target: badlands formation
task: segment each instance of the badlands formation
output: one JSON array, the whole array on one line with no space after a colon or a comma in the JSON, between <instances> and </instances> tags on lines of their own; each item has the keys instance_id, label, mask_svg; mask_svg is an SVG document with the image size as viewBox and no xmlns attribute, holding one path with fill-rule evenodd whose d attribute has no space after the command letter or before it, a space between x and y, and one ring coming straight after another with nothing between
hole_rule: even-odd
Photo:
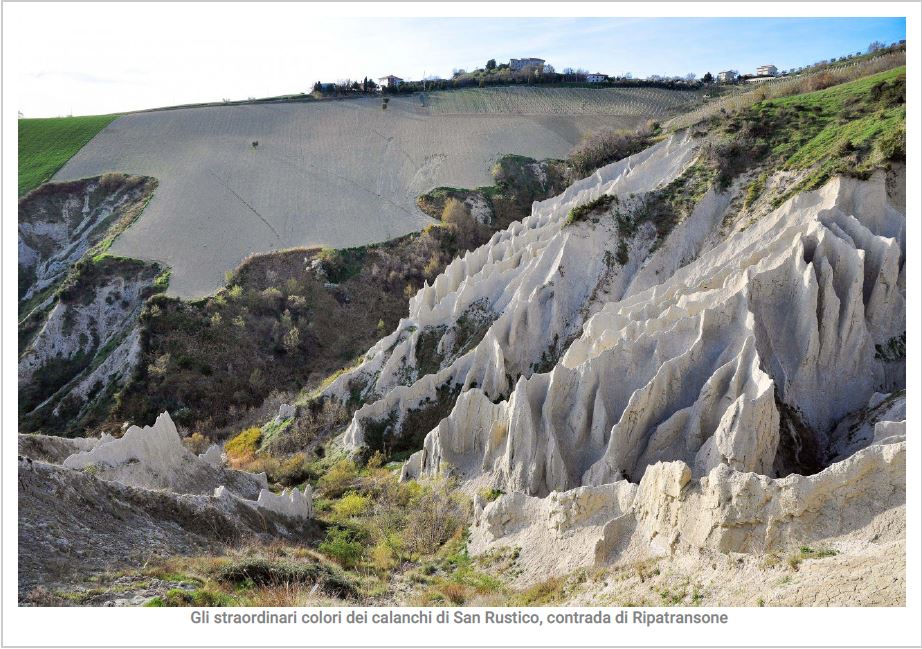
<instances>
[{"instance_id":1,"label":"badlands formation","mask_svg":"<svg viewBox=\"0 0 922 649\"><path fill-rule=\"evenodd\" d=\"M452 474L476 501L470 548L477 554L508 546L521 548L527 580L584 567L664 557L769 555L812 544L860 543L885 548L886 598L904 602L899 572L905 549L905 361L898 351L905 340L905 221L901 172L877 172L868 180L840 178L774 206L766 199L741 212L739 196L745 177L722 194L709 189L683 221L664 234L644 216L644 199L692 169L706 142L680 132L644 152L599 170L555 198L535 204L531 215L454 262L411 300L408 318L326 389L325 396L345 401L358 392L367 403L353 417L342 443L351 453L419 448L402 469L405 478ZM615 197L583 220L567 219L573 208L603 196ZM791 180L781 171L767 180L771 189Z\"/></svg>"},{"instance_id":2,"label":"badlands formation","mask_svg":"<svg viewBox=\"0 0 922 649\"><path fill-rule=\"evenodd\" d=\"M156 264L104 255L109 243L138 218L158 185L154 179L113 173L100 177L46 184L19 200L19 357L18 372L20 430L63 430L82 432L82 419L95 408L104 407L112 391L126 384L142 352L138 320L147 298L165 288L166 270Z\"/></svg>"},{"instance_id":3,"label":"badlands formation","mask_svg":"<svg viewBox=\"0 0 922 649\"><path fill-rule=\"evenodd\" d=\"M489 167L502 155L519 154L535 158L564 158L585 132L604 128L632 128L649 118L661 119L698 101L698 93L651 89L486 89L458 94L451 92L391 98L385 111L379 99L158 110L124 115L107 126L54 176L57 182L117 171L155 177L160 185L144 216L121 236L112 247L113 254L161 262L172 269L169 294L187 298L208 295L223 285L225 274L252 253L302 246L351 247L384 241L419 230L433 221L416 206L416 197L438 186L473 187L490 184Z\"/></svg>"},{"instance_id":4,"label":"badlands formation","mask_svg":"<svg viewBox=\"0 0 922 649\"><path fill-rule=\"evenodd\" d=\"M121 566L141 565L155 557L216 551L253 540L291 539L310 540L319 534L313 518L311 487L302 492L295 488L276 495L269 490L265 474L253 474L224 467L219 449L214 446L198 457L185 448L169 415L164 412L151 427L130 427L120 439L111 437L70 439L38 435L19 435L19 592L22 597L38 585L47 588Z\"/></svg>"}]
</instances>

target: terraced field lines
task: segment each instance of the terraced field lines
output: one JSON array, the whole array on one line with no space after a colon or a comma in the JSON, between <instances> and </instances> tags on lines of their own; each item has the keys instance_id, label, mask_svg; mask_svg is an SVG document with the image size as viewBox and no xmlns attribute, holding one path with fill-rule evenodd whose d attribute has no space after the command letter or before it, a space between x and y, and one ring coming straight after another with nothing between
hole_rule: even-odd
<instances>
[{"instance_id":1,"label":"terraced field lines","mask_svg":"<svg viewBox=\"0 0 922 649\"><path fill-rule=\"evenodd\" d=\"M634 128L647 118L671 113L698 102L695 92L648 89L518 88L431 93L422 102L417 95L392 97L385 112L379 99L191 108L128 114L82 149L57 172L55 179L68 180L115 171L158 178L160 186L143 216L113 243L112 254L159 261L172 268L169 294L192 298L207 295L224 284L224 274L251 254L293 247L323 246L345 248L384 241L421 229L433 221L416 207L416 197L438 186L475 187L492 183L489 168L501 155L514 154L536 158L564 158L585 133L605 128ZM430 115L417 110L431 101Z\"/></svg>"},{"instance_id":2,"label":"terraced field lines","mask_svg":"<svg viewBox=\"0 0 922 649\"><path fill-rule=\"evenodd\" d=\"M700 95L694 91L680 91L651 88L626 89L622 88L589 89L584 88L512 87L479 89L475 88L432 93L429 99L434 114L479 114L488 113L534 115L610 115L655 117L673 113L678 109L687 108L698 103Z\"/></svg>"},{"instance_id":3,"label":"terraced field lines","mask_svg":"<svg viewBox=\"0 0 922 649\"><path fill-rule=\"evenodd\" d=\"M20 196L50 179L63 165L119 115L78 117L27 119L19 119L18 124L18 192Z\"/></svg>"}]
</instances>

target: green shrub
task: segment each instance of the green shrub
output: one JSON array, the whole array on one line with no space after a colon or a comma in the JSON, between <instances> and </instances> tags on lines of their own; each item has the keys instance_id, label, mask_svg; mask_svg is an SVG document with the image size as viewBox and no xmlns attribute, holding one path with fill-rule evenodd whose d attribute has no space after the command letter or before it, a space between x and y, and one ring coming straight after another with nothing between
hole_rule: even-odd
<instances>
[{"instance_id":1,"label":"green shrub","mask_svg":"<svg viewBox=\"0 0 922 649\"><path fill-rule=\"evenodd\" d=\"M447 480L438 484L425 486L421 495L410 501L404 536L409 550L421 555L431 554L461 530L467 517L466 507Z\"/></svg>"},{"instance_id":2,"label":"green shrub","mask_svg":"<svg viewBox=\"0 0 922 649\"><path fill-rule=\"evenodd\" d=\"M617 204L618 200L617 196L604 194L597 198L573 208L569 211L565 224L568 225L584 220L591 214L595 212L607 210L613 204Z\"/></svg>"},{"instance_id":3,"label":"green shrub","mask_svg":"<svg viewBox=\"0 0 922 649\"><path fill-rule=\"evenodd\" d=\"M297 453L280 462L277 474L272 477L273 481L287 487L298 485L308 480L311 476L311 472L304 453Z\"/></svg>"},{"instance_id":4,"label":"green shrub","mask_svg":"<svg viewBox=\"0 0 922 649\"><path fill-rule=\"evenodd\" d=\"M479 497L486 502L492 502L499 498L499 496L504 495L504 491L494 488L484 488L479 491Z\"/></svg>"},{"instance_id":5,"label":"green shrub","mask_svg":"<svg viewBox=\"0 0 922 649\"><path fill-rule=\"evenodd\" d=\"M552 605L562 600L564 596L564 589L567 581L562 577L556 576L531 586L518 595L514 600L515 605L522 606L543 606Z\"/></svg>"},{"instance_id":6,"label":"green shrub","mask_svg":"<svg viewBox=\"0 0 922 649\"><path fill-rule=\"evenodd\" d=\"M365 513L371 505L371 501L368 497L360 495L354 492L349 492L344 495L341 500L334 503L332 508L335 515L342 518L349 518L359 516Z\"/></svg>"},{"instance_id":7,"label":"green shrub","mask_svg":"<svg viewBox=\"0 0 922 649\"><path fill-rule=\"evenodd\" d=\"M892 337L883 344L875 344L875 359L886 362L893 362L904 361L906 358L906 335L905 332L899 336Z\"/></svg>"},{"instance_id":8,"label":"green shrub","mask_svg":"<svg viewBox=\"0 0 922 649\"><path fill-rule=\"evenodd\" d=\"M325 593L338 597L350 598L356 595L355 585L340 571L334 567L323 564L312 558L308 561L259 557L248 557L227 563L220 567L215 574L215 579L238 589L284 587L307 584L319 584Z\"/></svg>"},{"instance_id":9,"label":"green shrub","mask_svg":"<svg viewBox=\"0 0 922 649\"><path fill-rule=\"evenodd\" d=\"M372 549L370 553L371 564L376 568L383 571L391 570L395 566L401 561L404 555L405 544L401 536L395 532L390 533L385 533Z\"/></svg>"},{"instance_id":10,"label":"green shrub","mask_svg":"<svg viewBox=\"0 0 922 649\"><path fill-rule=\"evenodd\" d=\"M362 558L364 553L364 547L355 537L354 533L347 529L337 526L333 526L328 529L325 540L318 545L318 550L346 568L354 567Z\"/></svg>"},{"instance_id":11,"label":"green shrub","mask_svg":"<svg viewBox=\"0 0 922 649\"><path fill-rule=\"evenodd\" d=\"M900 125L899 127L887 132L880 136L877 145L883 160L905 160L906 152L906 136L905 125Z\"/></svg>"},{"instance_id":12,"label":"green shrub","mask_svg":"<svg viewBox=\"0 0 922 649\"><path fill-rule=\"evenodd\" d=\"M758 176L748 187L744 201L744 207L749 208L761 195L764 191L767 179L767 174L763 173Z\"/></svg>"},{"instance_id":13,"label":"green shrub","mask_svg":"<svg viewBox=\"0 0 922 649\"><path fill-rule=\"evenodd\" d=\"M312 583L317 580L320 570L316 562L304 563L287 560L270 559L261 557L250 557L236 561L232 561L222 566L215 575L218 580L238 586L250 584L257 586L272 586L285 584Z\"/></svg>"},{"instance_id":14,"label":"green shrub","mask_svg":"<svg viewBox=\"0 0 922 649\"><path fill-rule=\"evenodd\" d=\"M604 130L587 135L570 153L568 159L577 172L585 176L593 172L597 169L637 153L648 147L652 142L652 137L655 131L653 123L648 123L635 131L621 130Z\"/></svg>"},{"instance_id":15,"label":"green shrub","mask_svg":"<svg viewBox=\"0 0 922 649\"><path fill-rule=\"evenodd\" d=\"M332 466L318 481L318 488L327 498L337 498L341 496L352 487L358 475L358 469L355 463L349 459L342 459Z\"/></svg>"},{"instance_id":16,"label":"green shrub","mask_svg":"<svg viewBox=\"0 0 922 649\"><path fill-rule=\"evenodd\" d=\"M731 139L708 148L709 159L717 172L716 182L719 188L726 189L737 175L745 171L762 158L769 152L769 147L763 140L747 136L735 136Z\"/></svg>"},{"instance_id":17,"label":"green shrub","mask_svg":"<svg viewBox=\"0 0 922 649\"><path fill-rule=\"evenodd\" d=\"M225 443L225 447L228 457L231 461L241 461L254 456L262 440L262 430L258 427L252 427L243 431Z\"/></svg>"},{"instance_id":18,"label":"green shrub","mask_svg":"<svg viewBox=\"0 0 922 649\"><path fill-rule=\"evenodd\" d=\"M205 452L210 445L210 440L201 433L199 432L195 432L188 437L183 439L183 443L189 451L197 455L200 455Z\"/></svg>"},{"instance_id":19,"label":"green shrub","mask_svg":"<svg viewBox=\"0 0 922 649\"><path fill-rule=\"evenodd\" d=\"M179 588L169 589L162 598L157 598L147 603L147 606L188 607L215 607L234 606L238 604L231 596L221 592L205 588L189 591Z\"/></svg>"},{"instance_id":20,"label":"green shrub","mask_svg":"<svg viewBox=\"0 0 922 649\"><path fill-rule=\"evenodd\" d=\"M799 566L804 560L811 559L820 559L838 555L838 551L830 548L822 549L817 549L807 546L801 546L798 553L793 555L788 558L788 563L789 567L796 571L799 570Z\"/></svg>"}]
</instances>

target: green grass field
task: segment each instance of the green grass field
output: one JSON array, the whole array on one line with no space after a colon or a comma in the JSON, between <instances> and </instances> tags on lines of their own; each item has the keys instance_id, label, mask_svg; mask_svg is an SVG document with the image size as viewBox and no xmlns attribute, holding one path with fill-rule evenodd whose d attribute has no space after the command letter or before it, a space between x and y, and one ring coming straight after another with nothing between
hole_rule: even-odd
<instances>
[{"instance_id":1,"label":"green grass field","mask_svg":"<svg viewBox=\"0 0 922 649\"><path fill-rule=\"evenodd\" d=\"M751 154L782 169L793 170L809 170L808 174L792 189L774 200L778 205L794 194L818 188L835 175L865 178L875 170L887 166L890 162L905 159L906 83L905 65L890 70L814 92L763 101L730 117L724 126L727 139L749 147ZM761 191L757 181L751 188L753 197Z\"/></svg>"},{"instance_id":2,"label":"green grass field","mask_svg":"<svg viewBox=\"0 0 922 649\"><path fill-rule=\"evenodd\" d=\"M20 196L50 179L58 170L102 129L115 119L118 115L28 119L19 119L18 124L19 147L18 152L19 174L18 172L18 192Z\"/></svg>"}]
</instances>

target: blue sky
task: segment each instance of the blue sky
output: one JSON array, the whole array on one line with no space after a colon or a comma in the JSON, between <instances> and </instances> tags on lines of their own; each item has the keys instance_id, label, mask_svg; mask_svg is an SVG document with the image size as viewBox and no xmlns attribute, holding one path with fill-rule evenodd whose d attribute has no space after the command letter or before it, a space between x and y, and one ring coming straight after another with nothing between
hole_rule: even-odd
<instances>
[{"instance_id":1,"label":"blue sky","mask_svg":"<svg viewBox=\"0 0 922 649\"><path fill-rule=\"evenodd\" d=\"M635 76L701 74L732 68L746 73L763 63L774 63L781 70L864 49L873 39L888 42L905 38L905 19L847 18L788 19L780 18L706 18L698 19L652 18L606 19L579 18L571 20L552 19L500 22L491 26L478 26L475 21L463 21L478 37L464 49L468 65L480 64L477 53L488 50L495 51L498 60L529 53L546 59L560 69L566 66L579 67L610 73L632 72ZM430 22L427 27L441 41L440 26Z\"/></svg>"},{"instance_id":2,"label":"blue sky","mask_svg":"<svg viewBox=\"0 0 922 649\"><path fill-rule=\"evenodd\" d=\"M308 91L314 82L394 74L411 80L426 75L450 76L454 68L473 69L492 57L501 62L513 57L540 56L560 70L568 66L613 74L631 72L634 76L702 74L730 68L745 73L766 62L785 69L865 49L872 40L889 42L905 38L905 18L699 18L357 18L318 18L307 4L286 3L255 6L241 3L161 4L152 12L147 5L131 3L78 4L10 3L5 8L6 73L16 75L15 102L27 117L108 113L190 102L218 101Z\"/></svg>"}]
</instances>

